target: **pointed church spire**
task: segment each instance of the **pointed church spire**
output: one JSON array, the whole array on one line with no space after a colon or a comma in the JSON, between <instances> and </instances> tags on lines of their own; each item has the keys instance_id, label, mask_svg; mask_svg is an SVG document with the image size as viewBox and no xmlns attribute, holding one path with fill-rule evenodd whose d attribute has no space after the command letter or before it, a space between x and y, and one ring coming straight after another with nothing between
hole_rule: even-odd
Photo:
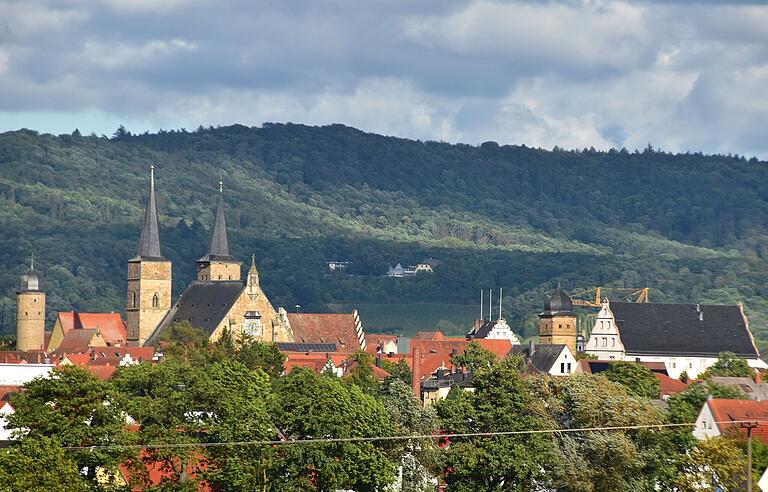
<instances>
[{"instance_id":1,"label":"pointed church spire","mask_svg":"<svg viewBox=\"0 0 768 492\"><path fill-rule=\"evenodd\" d=\"M144 221L140 238L137 259L163 259L160 248L158 221L157 215L154 182L154 165L150 165L150 191L145 212Z\"/></svg>"},{"instance_id":2,"label":"pointed church spire","mask_svg":"<svg viewBox=\"0 0 768 492\"><path fill-rule=\"evenodd\" d=\"M208 253L212 257L230 257L228 242L226 222L224 210L225 206L223 195L223 182L219 180L219 198Z\"/></svg>"}]
</instances>

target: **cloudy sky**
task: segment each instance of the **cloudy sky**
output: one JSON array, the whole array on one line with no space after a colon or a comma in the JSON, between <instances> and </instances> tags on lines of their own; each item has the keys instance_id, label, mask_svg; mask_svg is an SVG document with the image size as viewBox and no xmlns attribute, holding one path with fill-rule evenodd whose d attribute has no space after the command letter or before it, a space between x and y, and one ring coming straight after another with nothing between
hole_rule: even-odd
<instances>
[{"instance_id":1,"label":"cloudy sky","mask_svg":"<svg viewBox=\"0 0 768 492\"><path fill-rule=\"evenodd\" d=\"M768 7L756 2L617 2L596 0L530 1L382 0L0 0L0 131L25 127L52 133L91 132L111 134L121 122L134 131L240 123L255 126L263 122L342 123L368 131L413 138L475 143L491 140L545 147L643 148L648 144L667 150L733 153L768 158Z\"/></svg>"}]
</instances>

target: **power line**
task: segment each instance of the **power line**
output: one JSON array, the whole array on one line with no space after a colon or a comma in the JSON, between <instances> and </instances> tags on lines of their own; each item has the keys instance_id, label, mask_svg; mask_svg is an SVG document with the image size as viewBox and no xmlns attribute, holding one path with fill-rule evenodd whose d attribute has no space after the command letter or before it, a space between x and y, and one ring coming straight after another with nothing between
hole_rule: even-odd
<instances>
[{"instance_id":1,"label":"power line","mask_svg":"<svg viewBox=\"0 0 768 492\"><path fill-rule=\"evenodd\" d=\"M657 429L677 427L695 426L696 422L683 423L653 424L623 426L609 426L582 428L556 429L535 429L512 431L478 432L470 433L432 434L397 436L381 436L338 438L316 438L304 439L240 441L218 442L158 444L125 444L63 447L64 450L93 450L116 449L139 449L148 448L152 449L171 448L198 448L237 446L251 446L298 445L311 444L395 441L419 439L427 439L506 436L541 434L560 434L586 432L650 429ZM764 423L768 421L752 420L746 420L713 422L717 424Z\"/></svg>"}]
</instances>

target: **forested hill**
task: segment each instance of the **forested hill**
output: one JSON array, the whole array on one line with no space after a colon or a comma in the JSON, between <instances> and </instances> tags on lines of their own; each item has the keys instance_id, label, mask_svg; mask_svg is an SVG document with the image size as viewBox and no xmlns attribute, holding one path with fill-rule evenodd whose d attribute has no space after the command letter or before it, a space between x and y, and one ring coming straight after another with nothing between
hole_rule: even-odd
<instances>
[{"instance_id":1,"label":"forested hill","mask_svg":"<svg viewBox=\"0 0 768 492\"><path fill-rule=\"evenodd\" d=\"M491 143L476 146L414 141L368 134L340 125L317 127L266 123L261 129L238 126L109 138L74 135L51 136L24 130L0 135L0 326L6 334L14 330L16 284L32 253L48 284L50 310L122 310L124 303L126 260L135 253L151 162L155 164L164 254L173 261L176 294L194 277L194 260L205 252L216 199L216 182L224 179L232 252L245 261L255 252L265 288L277 306L301 305L303 311L326 309L329 303L475 303L481 288L505 287L505 311L515 326L531 334L540 305L559 279L571 293L601 286L652 287L651 300L722 303L744 302L754 330L763 341L768 340L768 250L768 169L765 162L729 156L674 155L647 149L642 152L550 151ZM388 264L414 264L428 256L443 261L434 274L405 279L382 278ZM350 276L327 275L324 261L351 260Z\"/></svg>"}]
</instances>

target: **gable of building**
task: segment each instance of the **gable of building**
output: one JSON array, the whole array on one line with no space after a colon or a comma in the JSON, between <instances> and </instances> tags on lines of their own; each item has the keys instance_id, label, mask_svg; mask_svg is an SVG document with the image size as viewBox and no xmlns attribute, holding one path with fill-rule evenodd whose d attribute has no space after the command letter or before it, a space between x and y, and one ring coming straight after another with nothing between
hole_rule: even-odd
<instances>
[{"instance_id":1,"label":"gable of building","mask_svg":"<svg viewBox=\"0 0 768 492\"><path fill-rule=\"evenodd\" d=\"M298 343L325 344L335 344L339 352L349 353L366 348L365 337L360 320L356 311L349 314L288 313L287 318L295 340Z\"/></svg>"}]
</instances>

